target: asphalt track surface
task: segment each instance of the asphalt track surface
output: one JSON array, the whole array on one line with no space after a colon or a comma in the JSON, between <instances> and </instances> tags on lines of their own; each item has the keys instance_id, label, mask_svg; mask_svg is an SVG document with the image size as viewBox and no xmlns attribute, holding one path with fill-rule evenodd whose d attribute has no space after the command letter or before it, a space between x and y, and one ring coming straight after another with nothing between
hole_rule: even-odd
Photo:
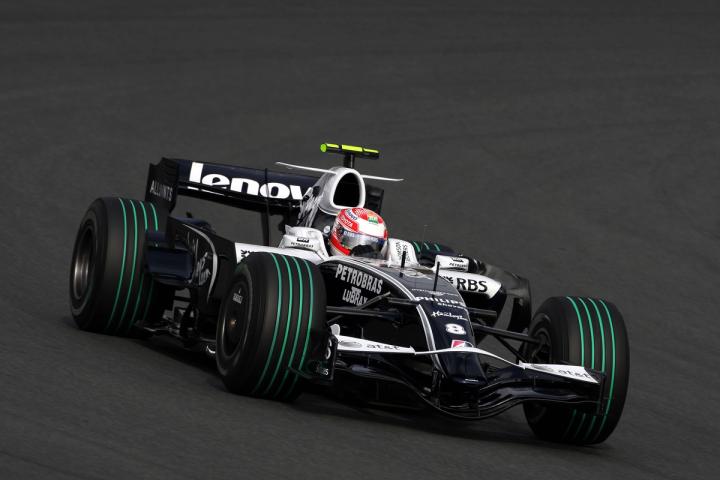
<instances>
[{"instance_id":1,"label":"asphalt track surface","mask_svg":"<svg viewBox=\"0 0 720 480\"><path fill-rule=\"evenodd\" d=\"M0 4L0 263L0 478L684 478L718 478L720 378L718 366L720 258L720 7L715 3L466 2L295 2L272 6L268 2L128 1L33 1ZM518 409L481 423L459 424L440 418L357 409L314 394L288 405L230 395L224 390L211 362L167 345L84 333L76 329L69 315L67 278L74 234L85 208L98 195L142 196L147 164L163 155L262 167L279 160L329 167L334 159L319 154L318 143L328 140L379 147L383 159L361 163L365 172L407 178L387 191L383 213L395 236L418 238L427 223L426 238L452 245L531 278L536 302L554 294L595 295L614 301L624 313L630 333L632 371L629 396L620 426L604 445L576 448L536 441ZM188 203L196 214L212 220L218 230L239 240L260 241L257 219L249 215Z\"/></svg>"}]
</instances>

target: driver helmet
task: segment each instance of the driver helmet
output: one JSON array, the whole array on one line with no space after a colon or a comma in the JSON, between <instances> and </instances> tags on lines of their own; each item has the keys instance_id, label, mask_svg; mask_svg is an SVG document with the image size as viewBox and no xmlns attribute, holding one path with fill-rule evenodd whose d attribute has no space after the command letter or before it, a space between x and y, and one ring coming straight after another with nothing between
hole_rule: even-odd
<instances>
[{"instance_id":1,"label":"driver helmet","mask_svg":"<svg viewBox=\"0 0 720 480\"><path fill-rule=\"evenodd\" d=\"M347 208L340 211L336 218L330 233L330 248L332 255L371 254L385 255L388 235L384 220L376 213L366 208Z\"/></svg>"}]
</instances>

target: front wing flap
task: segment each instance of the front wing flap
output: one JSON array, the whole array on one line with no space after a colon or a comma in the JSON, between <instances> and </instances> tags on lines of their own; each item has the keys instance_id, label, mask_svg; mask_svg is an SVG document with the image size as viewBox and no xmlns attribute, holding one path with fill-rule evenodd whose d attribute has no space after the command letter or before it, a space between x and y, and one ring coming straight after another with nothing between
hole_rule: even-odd
<instances>
[{"instance_id":1,"label":"front wing flap","mask_svg":"<svg viewBox=\"0 0 720 480\"><path fill-rule=\"evenodd\" d=\"M529 370L576 381L597 384L602 380L602 373L579 366L556 364L540 364L519 362L514 363L488 351L475 347L465 346L427 351L417 351L411 347L404 347L353 337L335 334L339 352L344 352L394 354L421 355L471 353L486 357L490 357L522 370Z\"/></svg>"}]
</instances>

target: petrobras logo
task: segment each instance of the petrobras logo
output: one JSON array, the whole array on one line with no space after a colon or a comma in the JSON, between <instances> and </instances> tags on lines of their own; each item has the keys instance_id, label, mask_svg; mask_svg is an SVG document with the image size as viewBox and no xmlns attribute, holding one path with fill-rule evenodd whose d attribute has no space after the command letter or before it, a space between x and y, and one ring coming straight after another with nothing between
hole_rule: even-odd
<instances>
[{"instance_id":1,"label":"petrobras logo","mask_svg":"<svg viewBox=\"0 0 720 480\"><path fill-rule=\"evenodd\" d=\"M281 244L281 248L284 247L290 247L316 251L321 248L319 240L313 238L296 236L289 234L284 234Z\"/></svg>"},{"instance_id":2,"label":"petrobras logo","mask_svg":"<svg viewBox=\"0 0 720 480\"><path fill-rule=\"evenodd\" d=\"M335 278L354 286L378 294L382 291L383 280L365 272L343 264L338 264L336 272Z\"/></svg>"},{"instance_id":3,"label":"petrobras logo","mask_svg":"<svg viewBox=\"0 0 720 480\"><path fill-rule=\"evenodd\" d=\"M237 177L229 178L225 175L214 173L203 175L204 164L199 162L192 162L189 177L190 182L227 189L237 192L249 195L266 197L268 198L302 200L303 196L302 187L297 185L287 185L283 183L275 182L270 182L263 184L253 179Z\"/></svg>"},{"instance_id":4,"label":"petrobras logo","mask_svg":"<svg viewBox=\"0 0 720 480\"><path fill-rule=\"evenodd\" d=\"M437 255L435 261L435 267L441 269L445 269L465 271L469 271L469 259L460 257L454 257L442 255Z\"/></svg>"},{"instance_id":5,"label":"petrobras logo","mask_svg":"<svg viewBox=\"0 0 720 480\"><path fill-rule=\"evenodd\" d=\"M345 289L342 295L342 299L346 302L357 306L365 303L368 301L366 297L362 295L362 290L354 286L349 289Z\"/></svg>"},{"instance_id":6,"label":"petrobras logo","mask_svg":"<svg viewBox=\"0 0 720 480\"><path fill-rule=\"evenodd\" d=\"M452 257L451 260L452 263L450 264L451 268L466 268L469 262L467 259L461 258Z\"/></svg>"}]
</instances>

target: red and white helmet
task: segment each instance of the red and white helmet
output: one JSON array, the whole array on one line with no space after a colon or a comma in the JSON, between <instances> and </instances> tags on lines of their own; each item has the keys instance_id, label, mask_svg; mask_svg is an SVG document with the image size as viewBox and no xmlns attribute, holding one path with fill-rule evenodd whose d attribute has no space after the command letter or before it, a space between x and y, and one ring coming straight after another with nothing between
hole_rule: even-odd
<instances>
[{"instance_id":1,"label":"red and white helmet","mask_svg":"<svg viewBox=\"0 0 720 480\"><path fill-rule=\"evenodd\" d=\"M333 255L350 255L353 249L360 246L369 247L362 249L366 252L385 254L388 234L384 221L376 212L363 208L349 208L340 210L336 218L330 234L330 250Z\"/></svg>"}]
</instances>

